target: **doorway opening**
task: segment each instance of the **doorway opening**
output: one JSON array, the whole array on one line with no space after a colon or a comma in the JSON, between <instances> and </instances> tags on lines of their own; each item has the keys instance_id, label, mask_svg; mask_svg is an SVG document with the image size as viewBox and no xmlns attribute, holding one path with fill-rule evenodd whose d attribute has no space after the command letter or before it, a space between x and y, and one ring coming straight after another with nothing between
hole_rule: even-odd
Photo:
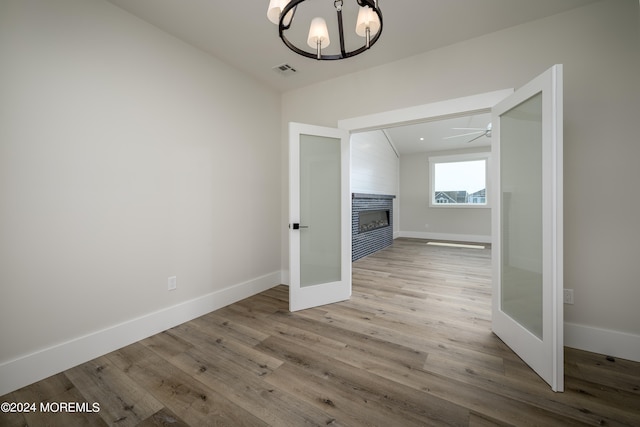
<instances>
[{"instance_id":1,"label":"doorway opening","mask_svg":"<svg viewBox=\"0 0 640 427\"><path fill-rule=\"evenodd\" d=\"M513 93L513 88L480 94L339 121L338 126L352 133L352 142L357 134L359 140L364 134L384 133L397 157L411 158L417 172L424 176L411 175L416 193L411 193L411 200L415 200L415 213L408 209L413 209L413 202L408 204L409 196L403 200L399 182L393 194L398 194L393 207L398 210L394 213L394 238L403 237L485 243L491 243L491 211L486 204L479 210L477 204L473 209L457 206L456 209L465 209L450 215L450 209L426 205L429 189L429 166L427 159L431 154L446 150L450 153L472 151L489 153L490 149L490 133L485 130L491 127L491 108L500 101ZM437 223L450 223L446 226L451 229L452 217L474 217L474 219L465 223L464 229L448 231ZM464 190L467 194L466 199L487 190L483 189L471 191L466 188L449 188L445 190ZM423 220L427 208L431 218L438 218L431 226ZM404 162L399 173L408 168ZM425 203L419 204L424 199Z\"/></svg>"}]
</instances>

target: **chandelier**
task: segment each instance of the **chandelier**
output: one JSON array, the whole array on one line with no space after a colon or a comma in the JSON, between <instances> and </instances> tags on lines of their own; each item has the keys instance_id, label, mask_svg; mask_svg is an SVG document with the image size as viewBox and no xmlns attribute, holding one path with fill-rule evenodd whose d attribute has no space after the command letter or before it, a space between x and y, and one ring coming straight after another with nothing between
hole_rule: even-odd
<instances>
[{"instance_id":1,"label":"chandelier","mask_svg":"<svg viewBox=\"0 0 640 427\"><path fill-rule=\"evenodd\" d=\"M307 41L307 45L315 50L310 52L298 46L289 40L285 34L291 27L298 6L306 0L270 0L267 15L268 19L279 27L279 36L287 47L298 54L307 57L319 60L338 60L355 56L369 49L378 39L382 31L382 16L377 0L355 0L359 6L357 19L354 32L365 39L363 45L350 51L346 51L343 23L343 0L335 0L334 5L337 15L340 50L340 54L324 54L322 50L329 46L331 41L326 21L321 17L316 17L311 20Z\"/></svg>"}]
</instances>

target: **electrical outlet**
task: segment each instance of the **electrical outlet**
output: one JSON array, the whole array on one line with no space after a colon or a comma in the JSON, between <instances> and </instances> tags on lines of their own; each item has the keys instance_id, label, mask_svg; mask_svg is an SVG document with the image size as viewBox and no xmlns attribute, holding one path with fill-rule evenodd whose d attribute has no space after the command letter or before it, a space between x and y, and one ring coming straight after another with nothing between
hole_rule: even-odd
<instances>
[{"instance_id":1,"label":"electrical outlet","mask_svg":"<svg viewBox=\"0 0 640 427\"><path fill-rule=\"evenodd\" d=\"M174 290L177 288L177 277L175 276L173 276L168 278L168 289L169 291Z\"/></svg>"},{"instance_id":2,"label":"electrical outlet","mask_svg":"<svg viewBox=\"0 0 640 427\"><path fill-rule=\"evenodd\" d=\"M573 293L573 289L564 289L563 292L563 300L564 304L568 304L572 305L574 304Z\"/></svg>"}]
</instances>

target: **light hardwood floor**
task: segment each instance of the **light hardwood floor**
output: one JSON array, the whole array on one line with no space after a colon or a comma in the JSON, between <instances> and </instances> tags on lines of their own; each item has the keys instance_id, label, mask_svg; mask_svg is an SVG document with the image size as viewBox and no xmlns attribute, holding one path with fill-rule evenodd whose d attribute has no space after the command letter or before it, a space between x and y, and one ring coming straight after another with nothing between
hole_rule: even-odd
<instances>
[{"instance_id":1,"label":"light hardwood floor","mask_svg":"<svg viewBox=\"0 0 640 427\"><path fill-rule=\"evenodd\" d=\"M163 425L184 426L418 426L441 425L476 426L569 426L573 425L640 426L640 364L567 348L565 352L566 393L554 393L490 331L490 249L431 247L424 240L397 239L392 247L353 263L353 295L350 301L289 314L287 288L282 285L1 397L0 402L98 402L100 413L54 413L0 414L1 426Z\"/></svg>"}]
</instances>

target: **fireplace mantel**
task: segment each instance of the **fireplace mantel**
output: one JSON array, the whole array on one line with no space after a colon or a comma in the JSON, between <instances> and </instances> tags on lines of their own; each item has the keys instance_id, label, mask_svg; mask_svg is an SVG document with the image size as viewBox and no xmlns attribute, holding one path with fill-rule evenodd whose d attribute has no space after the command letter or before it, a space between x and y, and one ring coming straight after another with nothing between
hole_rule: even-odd
<instances>
[{"instance_id":1,"label":"fireplace mantel","mask_svg":"<svg viewBox=\"0 0 640 427\"><path fill-rule=\"evenodd\" d=\"M389 199L393 199L397 196L393 195L369 194L363 193L352 193L352 199L379 199L384 200Z\"/></svg>"}]
</instances>

